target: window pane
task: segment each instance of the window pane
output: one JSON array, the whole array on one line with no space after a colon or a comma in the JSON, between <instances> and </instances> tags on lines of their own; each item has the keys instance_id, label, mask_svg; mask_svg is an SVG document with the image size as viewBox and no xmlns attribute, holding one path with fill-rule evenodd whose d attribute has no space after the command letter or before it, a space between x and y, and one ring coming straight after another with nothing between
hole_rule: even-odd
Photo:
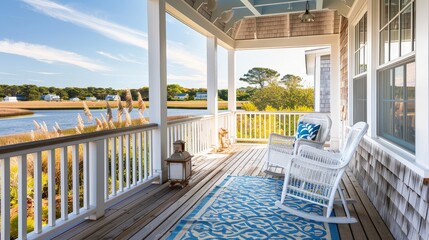
<instances>
[{"instance_id":1,"label":"window pane","mask_svg":"<svg viewBox=\"0 0 429 240\"><path fill-rule=\"evenodd\" d=\"M381 0L380 7L380 28L383 28L388 22L388 18L389 4L389 0Z\"/></svg>"},{"instance_id":2,"label":"window pane","mask_svg":"<svg viewBox=\"0 0 429 240\"><path fill-rule=\"evenodd\" d=\"M409 143L414 145L415 143L415 103L413 102L409 102L405 105L407 106L406 111L406 115L405 136L405 141Z\"/></svg>"},{"instance_id":3,"label":"window pane","mask_svg":"<svg viewBox=\"0 0 429 240\"><path fill-rule=\"evenodd\" d=\"M361 19L359 23L359 46L360 48L364 46L365 44L365 28L363 19Z\"/></svg>"},{"instance_id":4,"label":"window pane","mask_svg":"<svg viewBox=\"0 0 429 240\"><path fill-rule=\"evenodd\" d=\"M401 9L405 7L411 0L401 0Z\"/></svg>"},{"instance_id":5,"label":"window pane","mask_svg":"<svg viewBox=\"0 0 429 240\"><path fill-rule=\"evenodd\" d=\"M389 11L390 9L390 14L389 18L390 20L394 18L399 11L399 0L390 0L390 6Z\"/></svg>"},{"instance_id":6,"label":"window pane","mask_svg":"<svg viewBox=\"0 0 429 240\"><path fill-rule=\"evenodd\" d=\"M389 61L389 47L388 32L388 28L386 27L385 29L381 31L380 36L380 64L383 64Z\"/></svg>"},{"instance_id":7,"label":"window pane","mask_svg":"<svg viewBox=\"0 0 429 240\"><path fill-rule=\"evenodd\" d=\"M416 82L415 62L413 62L406 65L406 81L407 93L406 91L407 97L405 98L409 101L415 101L415 92Z\"/></svg>"},{"instance_id":8,"label":"window pane","mask_svg":"<svg viewBox=\"0 0 429 240\"><path fill-rule=\"evenodd\" d=\"M366 81L366 77L362 77L364 78L355 79L353 85L353 123L355 123L361 121L367 121L367 106Z\"/></svg>"},{"instance_id":9,"label":"window pane","mask_svg":"<svg viewBox=\"0 0 429 240\"><path fill-rule=\"evenodd\" d=\"M365 48L361 48L360 51L359 56L360 54L359 61L359 72L362 73L366 71L365 60L364 61L365 57L365 53L364 52Z\"/></svg>"},{"instance_id":10,"label":"window pane","mask_svg":"<svg viewBox=\"0 0 429 240\"><path fill-rule=\"evenodd\" d=\"M399 57L399 18L395 18L390 24L390 61Z\"/></svg>"},{"instance_id":11,"label":"window pane","mask_svg":"<svg viewBox=\"0 0 429 240\"><path fill-rule=\"evenodd\" d=\"M410 151L415 151L415 63L413 62L382 71L379 74L377 89L378 95L378 123L377 127L379 136L384 138Z\"/></svg>"},{"instance_id":12,"label":"window pane","mask_svg":"<svg viewBox=\"0 0 429 240\"><path fill-rule=\"evenodd\" d=\"M395 100L403 100L404 94L404 67L402 66L398 66L400 67L396 67L394 71L394 86Z\"/></svg>"},{"instance_id":13,"label":"window pane","mask_svg":"<svg viewBox=\"0 0 429 240\"><path fill-rule=\"evenodd\" d=\"M364 42L366 45L367 41L367 13L365 13L363 21L364 21Z\"/></svg>"},{"instance_id":14,"label":"window pane","mask_svg":"<svg viewBox=\"0 0 429 240\"><path fill-rule=\"evenodd\" d=\"M412 13L411 15L412 10L411 5L401 14L401 55L404 55L412 51Z\"/></svg>"}]
</instances>

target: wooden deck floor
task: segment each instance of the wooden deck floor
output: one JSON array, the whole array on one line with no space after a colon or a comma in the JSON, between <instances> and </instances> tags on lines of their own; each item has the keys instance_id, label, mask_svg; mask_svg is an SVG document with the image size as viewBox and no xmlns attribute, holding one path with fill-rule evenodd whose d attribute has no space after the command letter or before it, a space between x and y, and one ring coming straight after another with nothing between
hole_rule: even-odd
<instances>
[{"instance_id":1,"label":"wooden deck floor","mask_svg":"<svg viewBox=\"0 0 429 240\"><path fill-rule=\"evenodd\" d=\"M103 217L96 221L87 220L55 238L58 239L162 239L167 237L180 219L186 215L208 192L228 175L243 175L272 177L262 171L264 156L266 152L264 145L257 145L237 144L232 146L225 152L194 157L192 161L194 174L188 186L183 189L178 188L170 189L168 183L161 185L152 185L134 195L125 201L119 203L108 209ZM352 215L358 218L359 223L348 225L339 225L341 239L394 239L379 215L350 172L343 177L343 186L347 195L358 202L349 208ZM345 215L342 209L334 209L337 216Z\"/></svg>"}]
</instances>

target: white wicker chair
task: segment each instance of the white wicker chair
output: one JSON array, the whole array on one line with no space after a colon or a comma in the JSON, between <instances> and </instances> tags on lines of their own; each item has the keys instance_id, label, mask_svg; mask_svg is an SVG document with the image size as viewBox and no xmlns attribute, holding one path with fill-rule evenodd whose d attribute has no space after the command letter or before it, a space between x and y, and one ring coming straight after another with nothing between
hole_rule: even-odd
<instances>
[{"instance_id":1,"label":"white wicker chair","mask_svg":"<svg viewBox=\"0 0 429 240\"><path fill-rule=\"evenodd\" d=\"M351 217L347 205L349 201L345 199L339 184L346 169L355 152L358 145L368 128L368 123L360 122L354 125L351 129L342 148L339 153L330 152L318 149L308 146L302 146L298 149L298 153L294 156L286 170L281 200L275 203L276 206L288 212L301 217L323 222L338 223L354 223L358 221ZM324 215L318 215L291 208L286 199L288 197L303 200L303 201L323 206L326 211ZM342 203L347 217L335 217L331 216L334 204ZM339 193L340 199L335 199L336 190Z\"/></svg>"},{"instance_id":2,"label":"white wicker chair","mask_svg":"<svg viewBox=\"0 0 429 240\"><path fill-rule=\"evenodd\" d=\"M298 121L299 122L303 121L309 123L317 124L321 125L315 141L304 139L297 139L294 145L293 143L294 137L285 136L275 133L271 133L269 138L267 156L266 154L265 172L275 175L278 174L284 174L277 172L276 173L277 167L283 168L289 163L288 158L289 160L292 156L285 157L285 153L286 154L292 155L296 153L299 147L303 145L307 145L312 146L318 148L323 148L325 142L329 139L332 122L329 116L325 114L317 113L309 113L300 117Z\"/></svg>"}]
</instances>

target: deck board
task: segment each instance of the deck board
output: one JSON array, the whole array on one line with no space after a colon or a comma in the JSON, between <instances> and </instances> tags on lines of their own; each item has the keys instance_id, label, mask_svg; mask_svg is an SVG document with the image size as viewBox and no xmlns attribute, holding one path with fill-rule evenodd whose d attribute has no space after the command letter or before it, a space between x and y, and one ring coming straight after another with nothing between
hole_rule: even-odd
<instances>
[{"instance_id":1,"label":"deck board","mask_svg":"<svg viewBox=\"0 0 429 240\"><path fill-rule=\"evenodd\" d=\"M208 193L225 178L230 175L273 177L269 174L265 173L263 168L266 151L265 145L251 144L234 144L223 152L210 154L200 155L193 158L193 175L188 186L182 189L178 188L169 188L167 183L161 185L154 184L123 201L109 208L104 216L96 221L87 220L63 233L57 236L55 239L163 239L167 237L178 222L192 210L204 196ZM339 226L340 238L345 239L394 239L374 207L356 181L350 171L347 171L343 179L342 185L345 191L345 195L355 199L358 203L350 206L351 214L359 219L359 223L349 225L345 224ZM336 216L344 216L345 212L341 208L335 207Z\"/></svg>"}]
</instances>

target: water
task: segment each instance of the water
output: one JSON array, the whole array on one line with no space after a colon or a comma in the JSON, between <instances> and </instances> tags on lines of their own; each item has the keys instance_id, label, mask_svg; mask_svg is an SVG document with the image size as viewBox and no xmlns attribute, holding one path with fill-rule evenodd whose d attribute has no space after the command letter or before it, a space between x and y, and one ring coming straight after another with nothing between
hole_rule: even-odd
<instances>
[{"instance_id":1,"label":"water","mask_svg":"<svg viewBox=\"0 0 429 240\"><path fill-rule=\"evenodd\" d=\"M29 132L34 129L33 119L41 124L44 121L48 127L48 131L52 131L56 121L62 129L67 129L74 128L77 124L77 116L79 113L84 120L86 125L96 125L94 120L89 124L83 110L33 110L34 114L32 115L9 118L0 118L0 135L6 135ZM190 115L194 116L197 115L204 115L208 114L208 111L204 109L168 109L167 116ZM90 111L95 119L96 116L101 120L101 114L106 115L106 109L95 109ZM139 114L135 109L130 114L131 118L135 119L139 118ZM116 109L112 109L113 117L116 120ZM149 109L144 114L145 118L149 116ZM125 119L124 115L122 119Z\"/></svg>"}]
</instances>

